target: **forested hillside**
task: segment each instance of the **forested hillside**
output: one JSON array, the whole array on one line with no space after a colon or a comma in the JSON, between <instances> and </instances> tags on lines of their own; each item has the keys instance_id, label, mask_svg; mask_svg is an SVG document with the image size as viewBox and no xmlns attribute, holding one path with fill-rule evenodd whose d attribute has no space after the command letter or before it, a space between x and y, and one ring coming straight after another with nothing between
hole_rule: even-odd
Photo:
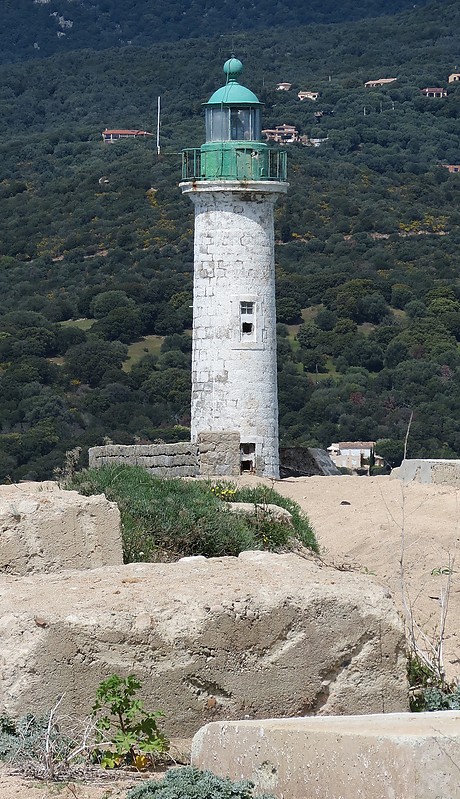
<instances>
[{"instance_id":1,"label":"forested hillside","mask_svg":"<svg viewBox=\"0 0 460 799\"><path fill-rule=\"evenodd\" d=\"M192 0L169 0L165 2L158 0L2 0L2 25L0 31L0 62L12 62L34 58L42 58L83 48L102 49L127 45L146 46L156 42L230 34L241 31L256 31L273 27L293 27L315 23L333 23L391 14L414 6L410 0L343 0L339 3L334 0L279 0L275 4L269 0L240 0L239 4L228 0ZM416 7L422 7L427 0L419 0Z\"/></svg>"},{"instance_id":2,"label":"forested hillside","mask_svg":"<svg viewBox=\"0 0 460 799\"><path fill-rule=\"evenodd\" d=\"M245 59L244 81L265 101L264 125L291 123L308 136L328 139L320 147L288 146L290 191L276 213L280 415L282 443L326 446L339 439L385 439L379 447L390 463L399 460L409 416L414 412L409 445L410 456L460 457L460 249L459 174L451 173L440 164L460 164L460 87L446 81L457 65L460 10L452 2L390 18L331 26L260 32L255 43L249 33L235 36L235 52ZM48 478L70 447L101 443L106 436L118 442L188 438L193 215L179 191L181 148L200 145L204 135L201 104L222 81L221 64L228 54L218 38L154 46L68 54L1 68L1 138L0 353L0 477ZM162 153L158 159L153 140L101 143L103 127L152 127L157 94L163 96ZM364 89L364 80L396 76L397 81L380 90ZM446 99L425 98L420 89L429 86L449 87ZM299 88L320 91L318 102L298 101ZM290 93L274 90L281 79L294 84Z\"/></svg>"}]
</instances>

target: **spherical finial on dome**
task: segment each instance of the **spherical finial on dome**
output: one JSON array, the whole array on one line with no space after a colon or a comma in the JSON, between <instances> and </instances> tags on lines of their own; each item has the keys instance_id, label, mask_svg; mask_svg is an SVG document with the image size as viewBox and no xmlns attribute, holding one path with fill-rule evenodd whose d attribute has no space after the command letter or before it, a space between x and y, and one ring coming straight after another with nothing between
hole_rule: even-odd
<instances>
[{"instance_id":1,"label":"spherical finial on dome","mask_svg":"<svg viewBox=\"0 0 460 799\"><path fill-rule=\"evenodd\" d=\"M226 61L223 67L223 72L228 76L228 80L235 80L241 73L243 69L243 65L241 61L232 56L231 58Z\"/></svg>"}]
</instances>

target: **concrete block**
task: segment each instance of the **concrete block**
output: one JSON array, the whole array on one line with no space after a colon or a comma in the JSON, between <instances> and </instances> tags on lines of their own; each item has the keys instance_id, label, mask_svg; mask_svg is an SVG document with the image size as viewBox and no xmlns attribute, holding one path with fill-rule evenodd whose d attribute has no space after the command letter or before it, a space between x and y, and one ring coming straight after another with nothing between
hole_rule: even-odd
<instances>
[{"instance_id":1,"label":"concrete block","mask_svg":"<svg viewBox=\"0 0 460 799\"><path fill-rule=\"evenodd\" d=\"M460 486L460 459L407 459L402 462L401 466L392 470L390 477L393 479L399 479L405 482L410 482L414 481L424 484L440 484L456 486Z\"/></svg>"},{"instance_id":2,"label":"concrete block","mask_svg":"<svg viewBox=\"0 0 460 799\"><path fill-rule=\"evenodd\" d=\"M295 718L254 721L213 722L200 729L192 741L192 764L196 766L233 779L251 779L255 784L257 792L270 792L280 799L403 799L460 799L460 711L443 711L434 713Z\"/></svg>"},{"instance_id":3,"label":"concrete block","mask_svg":"<svg viewBox=\"0 0 460 799\"><path fill-rule=\"evenodd\" d=\"M166 711L163 727L170 736L191 737L205 722L228 719L304 716L306 712L328 714L381 712L383 708L397 712L407 708L406 664L402 623L386 590L363 574L341 572L291 554L244 552L237 558L193 558L174 563L137 563L54 574L36 574L18 578L0 573L1 682L0 711L17 717L33 709L37 713L46 712L63 693L62 712L76 718L87 717L98 683L114 672L123 676L133 673L140 678L149 706Z\"/></svg>"},{"instance_id":4,"label":"concrete block","mask_svg":"<svg viewBox=\"0 0 460 799\"><path fill-rule=\"evenodd\" d=\"M85 497L74 491L63 490L54 482L40 483L29 482L18 485L0 487L0 571L20 575L39 572L54 572L66 569L92 569L103 566L114 566L122 563L122 547L119 509L114 502L110 502L102 495Z\"/></svg>"}]
</instances>

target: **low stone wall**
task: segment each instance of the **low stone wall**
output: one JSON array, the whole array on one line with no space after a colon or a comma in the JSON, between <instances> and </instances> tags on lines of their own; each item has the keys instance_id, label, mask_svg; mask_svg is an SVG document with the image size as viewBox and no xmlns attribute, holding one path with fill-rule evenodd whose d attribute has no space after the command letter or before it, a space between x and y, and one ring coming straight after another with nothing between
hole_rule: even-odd
<instances>
[{"instance_id":1,"label":"low stone wall","mask_svg":"<svg viewBox=\"0 0 460 799\"><path fill-rule=\"evenodd\" d=\"M156 476L168 478L204 476L236 476L240 474L240 440L239 433L230 431L200 433L197 443L185 442L138 445L119 445L115 444L90 448L89 453L89 467L94 468L116 463L141 466Z\"/></svg>"},{"instance_id":2,"label":"low stone wall","mask_svg":"<svg viewBox=\"0 0 460 799\"><path fill-rule=\"evenodd\" d=\"M450 459L407 459L402 462L401 466L392 470L390 477L392 479L399 479L405 482L418 482L424 484L440 484L460 487L460 460Z\"/></svg>"},{"instance_id":3,"label":"low stone wall","mask_svg":"<svg viewBox=\"0 0 460 799\"><path fill-rule=\"evenodd\" d=\"M215 722L205 725L194 737L192 747L192 764L203 769L208 769L220 776L254 781L256 793L264 792L291 799L356 799L361 796L376 799L451 799L459 796L460 731L460 711L444 711L432 713L277 719L258 721Z\"/></svg>"},{"instance_id":4,"label":"low stone wall","mask_svg":"<svg viewBox=\"0 0 460 799\"><path fill-rule=\"evenodd\" d=\"M120 521L120 513L115 503L109 501L102 495L86 497L75 491L62 490L56 483L50 481L39 483L27 483L0 486L0 571L16 575L24 575L37 572L54 572L66 569L91 569L103 566L114 566L123 563Z\"/></svg>"},{"instance_id":5,"label":"low stone wall","mask_svg":"<svg viewBox=\"0 0 460 799\"><path fill-rule=\"evenodd\" d=\"M170 444L165 443L142 445L119 445L115 444L90 448L89 453L89 467L94 468L117 463L128 465L142 466L157 477L193 477L198 475L199 471L198 453L197 446L190 442L177 442Z\"/></svg>"}]
</instances>

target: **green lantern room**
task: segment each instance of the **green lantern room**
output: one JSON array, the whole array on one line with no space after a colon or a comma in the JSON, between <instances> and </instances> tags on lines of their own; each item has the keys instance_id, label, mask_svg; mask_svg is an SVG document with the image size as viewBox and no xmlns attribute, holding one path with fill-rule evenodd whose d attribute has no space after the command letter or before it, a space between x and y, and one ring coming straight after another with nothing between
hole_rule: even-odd
<instances>
[{"instance_id":1,"label":"green lantern room","mask_svg":"<svg viewBox=\"0 0 460 799\"><path fill-rule=\"evenodd\" d=\"M233 57L226 61L223 69L226 79L225 85L215 91L205 105L206 141L199 149L188 149L183 151L182 166L182 180L209 181L221 180L244 181L286 181L286 152L269 147L267 143L261 141L261 103L253 92L238 81L243 68L242 62Z\"/></svg>"}]
</instances>

